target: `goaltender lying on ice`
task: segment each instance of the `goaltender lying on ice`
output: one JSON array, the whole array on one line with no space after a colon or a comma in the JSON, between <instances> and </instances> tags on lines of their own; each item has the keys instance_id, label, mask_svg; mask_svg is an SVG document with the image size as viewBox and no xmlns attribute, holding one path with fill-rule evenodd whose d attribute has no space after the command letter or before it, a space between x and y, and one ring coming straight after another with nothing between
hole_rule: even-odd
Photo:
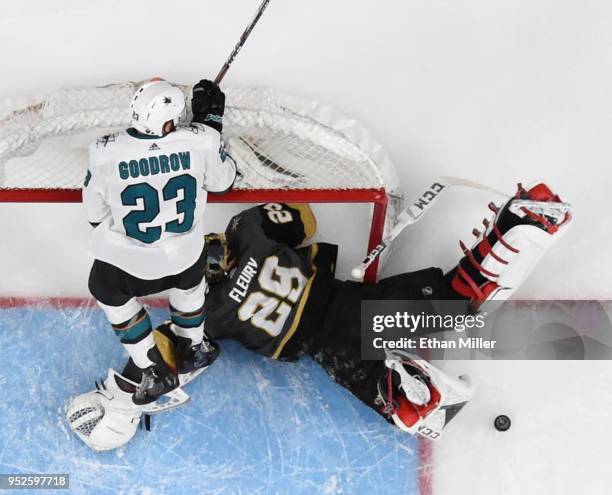
<instances>
[{"instance_id":1,"label":"goaltender lying on ice","mask_svg":"<svg viewBox=\"0 0 612 495\"><path fill-rule=\"evenodd\" d=\"M516 194L500 207L490 204L493 218L484 222L487 227L471 249L461 242L463 256L452 270L445 274L437 267L393 276L371 285L334 279L337 246L325 243L304 244L315 232L315 219L308 205L270 204L253 207L232 218L224 234L206 236L206 276L209 286L205 304L207 339L234 339L250 350L275 359L290 361L305 355L317 361L334 380L391 423L407 432L437 439L446 425L473 395L468 380L451 377L416 356L400 351L389 353L384 361L365 361L360 359L360 302L366 299L401 299L427 301L464 301L465 313L479 311L488 300L508 298L526 278L546 251L562 236L571 222L570 211L558 209L560 199L543 183L528 190L519 185ZM67 415L71 427L90 447L100 450L118 447L129 441L136 431L138 420L145 409L130 402L130 394L140 379L140 370L130 360L120 376L111 370L103 388L80 396L71 402ZM176 337L171 322L156 330L156 341L169 366L173 367L172 344ZM239 291L241 297L231 297L232 291ZM113 390L114 394L105 393L104 387Z\"/></svg>"}]
</instances>

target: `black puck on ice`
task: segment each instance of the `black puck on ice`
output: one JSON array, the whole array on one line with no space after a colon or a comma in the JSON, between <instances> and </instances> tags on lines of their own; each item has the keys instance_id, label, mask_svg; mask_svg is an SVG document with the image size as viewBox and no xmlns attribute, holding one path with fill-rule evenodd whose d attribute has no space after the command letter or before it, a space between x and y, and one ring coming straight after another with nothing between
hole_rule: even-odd
<instances>
[{"instance_id":1,"label":"black puck on ice","mask_svg":"<svg viewBox=\"0 0 612 495\"><path fill-rule=\"evenodd\" d=\"M503 431L507 431L511 426L511 422L510 418L506 415L501 414L497 416L494 421L494 425L497 430L503 432Z\"/></svg>"}]
</instances>

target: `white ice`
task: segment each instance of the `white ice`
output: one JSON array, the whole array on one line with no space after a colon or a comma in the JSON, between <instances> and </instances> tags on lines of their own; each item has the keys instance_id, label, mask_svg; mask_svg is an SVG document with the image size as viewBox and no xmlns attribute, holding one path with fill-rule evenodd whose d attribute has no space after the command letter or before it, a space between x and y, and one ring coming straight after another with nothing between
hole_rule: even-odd
<instances>
[{"instance_id":1,"label":"white ice","mask_svg":"<svg viewBox=\"0 0 612 495\"><path fill-rule=\"evenodd\" d=\"M274 1L227 76L228 85L264 85L327 102L359 120L383 143L398 168L407 197L416 194L431 175L459 175L511 193L515 183L545 179L574 207L575 221L572 230L541 264L515 297L527 299L609 299L612 268L608 255L612 237L608 212L612 178L612 109L609 102L612 85L612 4L605 0L500 0L376 2L348 0ZM433 457L434 493L439 495L509 493L599 494L608 492L612 482L606 456L612 437L608 423L612 375L607 362L458 362L448 366L459 372L470 372L478 389L475 399L452 423ZM4 2L0 25L1 63L0 104L68 85L91 85L161 75L183 83L215 74L257 5L254 0L167 2L156 0L85 2L74 0L36 1ZM77 205L1 205L0 212L1 239L0 292L6 295L86 295L88 228ZM464 189L451 192L424 221L401 236L386 275L432 265L450 268L458 258L457 239L469 239L471 229L479 223L491 194ZM316 211L324 217L321 239L342 239L340 275L348 276L348 266L362 256L365 237L362 225L354 224L354 231L340 233L334 223L343 213L320 206ZM515 426L503 435L491 429L491 419L501 411L512 416ZM210 224L221 225L229 210L213 206Z\"/></svg>"}]
</instances>

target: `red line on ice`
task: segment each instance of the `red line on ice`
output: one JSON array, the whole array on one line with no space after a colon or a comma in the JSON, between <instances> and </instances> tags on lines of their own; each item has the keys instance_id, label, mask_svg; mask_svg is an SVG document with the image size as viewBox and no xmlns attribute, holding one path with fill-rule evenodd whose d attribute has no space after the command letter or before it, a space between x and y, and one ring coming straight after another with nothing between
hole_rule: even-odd
<instances>
[{"instance_id":1,"label":"red line on ice","mask_svg":"<svg viewBox=\"0 0 612 495\"><path fill-rule=\"evenodd\" d=\"M431 442L422 438L417 438L418 444L419 468L418 479L419 495L432 495L433 491L433 446Z\"/></svg>"},{"instance_id":2,"label":"red line on ice","mask_svg":"<svg viewBox=\"0 0 612 495\"><path fill-rule=\"evenodd\" d=\"M5 308L29 306L57 308L70 308L86 306L87 307L93 307L97 306L93 298L81 297L44 297L40 296L28 297L21 297L5 296L0 298L0 308ZM141 300L147 305L153 307L163 307L168 305L167 299L161 298L145 298Z\"/></svg>"}]
</instances>

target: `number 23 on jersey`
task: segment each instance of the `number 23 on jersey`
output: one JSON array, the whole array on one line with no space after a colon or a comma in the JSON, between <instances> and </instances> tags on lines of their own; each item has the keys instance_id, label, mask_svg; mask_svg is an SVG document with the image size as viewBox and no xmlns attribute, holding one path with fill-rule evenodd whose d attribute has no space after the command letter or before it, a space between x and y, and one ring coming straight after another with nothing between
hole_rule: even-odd
<instances>
[{"instance_id":1,"label":"number 23 on jersey","mask_svg":"<svg viewBox=\"0 0 612 495\"><path fill-rule=\"evenodd\" d=\"M171 178L162 189L161 198L156 188L147 183L132 184L125 188L121 194L123 206L138 206L140 199L144 208L132 211L123 218L123 224L127 235L144 243L150 244L159 240L163 232L182 233L188 232L193 227L196 202L197 180L188 173ZM160 203L177 199L182 196L180 200L176 202L176 219L168 222L163 226L151 226L142 228L141 224L152 223L160 212Z\"/></svg>"}]
</instances>

